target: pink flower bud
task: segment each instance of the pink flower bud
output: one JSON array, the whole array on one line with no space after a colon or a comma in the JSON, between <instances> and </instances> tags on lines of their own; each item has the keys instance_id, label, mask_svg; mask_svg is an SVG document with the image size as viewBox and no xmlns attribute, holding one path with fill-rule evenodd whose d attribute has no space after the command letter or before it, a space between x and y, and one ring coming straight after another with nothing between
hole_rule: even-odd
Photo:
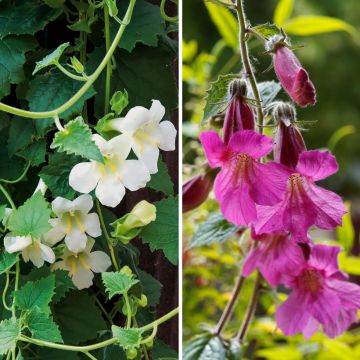
<instances>
[{"instance_id":1,"label":"pink flower bud","mask_svg":"<svg viewBox=\"0 0 360 360\"><path fill-rule=\"evenodd\" d=\"M204 174L195 176L186 182L183 186L182 191L183 213L187 212L196 208L202 204L207 198L213 186L214 180L215 175L213 171L211 171Z\"/></svg>"},{"instance_id":2,"label":"pink flower bud","mask_svg":"<svg viewBox=\"0 0 360 360\"><path fill-rule=\"evenodd\" d=\"M292 99L298 106L305 107L309 105L314 105L316 102L316 91L314 86L310 79L308 74L292 51L284 45L280 45L275 46L274 60L274 68L277 76L283 87Z\"/></svg>"},{"instance_id":3,"label":"pink flower bud","mask_svg":"<svg viewBox=\"0 0 360 360\"><path fill-rule=\"evenodd\" d=\"M223 133L223 139L225 144L227 144L234 133L243 130L255 130L255 124L254 115L252 109L248 104L245 99L246 93L247 93L246 82L243 80L235 80L230 83L229 89L229 93L231 97L231 100L226 112L224 120Z\"/></svg>"},{"instance_id":4,"label":"pink flower bud","mask_svg":"<svg viewBox=\"0 0 360 360\"><path fill-rule=\"evenodd\" d=\"M307 149L300 131L297 127L295 122L296 118L295 108L291 104L285 103L280 103L274 110L274 117L277 122L278 126L274 141L274 160L292 169L295 169L300 154Z\"/></svg>"}]
</instances>

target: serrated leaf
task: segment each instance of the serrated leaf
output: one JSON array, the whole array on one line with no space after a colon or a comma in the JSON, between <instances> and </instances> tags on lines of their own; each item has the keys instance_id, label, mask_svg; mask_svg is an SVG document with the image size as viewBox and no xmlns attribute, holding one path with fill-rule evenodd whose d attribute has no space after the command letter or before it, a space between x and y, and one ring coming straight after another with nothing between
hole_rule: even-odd
<instances>
[{"instance_id":1,"label":"serrated leaf","mask_svg":"<svg viewBox=\"0 0 360 360\"><path fill-rule=\"evenodd\" d=\"M45 233L51 229L49 222L51 212L49 204L44 198L41 192L37 192L16 210L11 213L8 223L8 227L14 236L25 236L30 235L34 238L38 239Z\"/></svg>"},{"instance_id":2,"label":"serrated leaf","mask_svg":"<svg viewBox=\"0 0 360 360\"><path fill-rule=\"evenodd\" d=\"M166 163L159 157L158 162L158 171L157 173L152 175L151 179L147 185L147 187L149 187L155 190L160 191L166 194L167 195L172 195L174 191L174 185L170 176L168 170Z\"/></svg>"},{"instance_id":3,"label":"serrated leaf","mask_svg":"<svg viewBox=\"0 0 360 360\"><path fill-rule=\"evenodd\" d=\"M45 139L41 139L37 141L34 141L36 142L30 144L24 149L18 152L17 155L25 159L26 160L30 161L31 165L33 166L37 166L45 162L46 150L46 141Z\"/></svg>"},{"instance_id":4,"label":"serrated leaf","mask_svg":"<svg viewBox=\"0 0 360 360\"><path fill-rule=\"evenodd\" d=\"M0 324L0 353L1 355L5 355L8 351L13 351L11 350L15 349L16 344L16 340L20 333L20 328L18 320L14 318L9 319L1 321Z\"/></svg>"},{"instance_id":5,"label":"serrated leaf","mask_svg":"<svg viewBox=\"0 0 360 360\"><path fill-rule=\"evenodd\" d=\"M159 339L155 339L154 346L152 350L152 354L154 359L166 358L167 357L174 358L178 359L178 355L177 352L168 345Z\"/></svg>"},{"instance_id":6,"label":"serrated leaf","mask_svg":"<svg viewBox=\"0 0 360 360\"><path fill-rule=\"evenodd\" d=\"M252 31L253 31L259 34L259 35L267 40L272 36L281 34L280 28L279 28L274 24L269 23L265 23L257 26L252 27Z\"/></svg>"},{"instance_id":7,"label":"serrated leaf","mask_svg":"<svg viewBox=\"0 0 360 360\"><path fill-rule=\"evenodd\" d=\"M120 115L124 109L128 106L129 100L127 92L125 88L124 91L118 91L114 93L110 101L111 109L116 115Z\"/></svg>"},{"instance_id":8,"label":"serrated leaf","mask_svg":"<svg viewBox=\"0 0 360 360\"><path fill-rule=\"evenodd\" d=\"M132 348L137 348L140 346L140 342L142 338L142 330L140 329L135 328L127 329L123 328L113 325L112 328L113 335L117 340L117 344L126 350Z\"/></svg>"},{"instance_id":9,"label":"serrated leaf","mask_svg":"<svg viewBox=\"0 0 360 360\"><path fill-rule=\"evenodd\" d=\"M0 255L0 274L2 274L8 270L10 270L16 263L18 259L17 253L16 255L15 253L11 254L6 252L2 252Z\"/></svg>"},{"instance_id":10,"label":"serrated leaf","mask_svg":"<svg viewBox=\"0 0 360 360\"><path fill-rule=\"evenodd\" d=\"M33 75L34 75L39 71L42 69L52 65L56 65L59 61L63 53L70 44L69 42L60 45L51 53L46 56L41 60L37 62L34 70L32 74Z\"/></svg>"},{"instance_id":11,"label":"serrated leaf","mask_svg":"<svg viewBox=\"0 0 360 360\"><path fill-rule=\"evenodd\" d=\"M110 300L114 295L123 295L129 291L131 287L140 282L132 276L125 273L117 272L118 273L112 272L106 272L102 274L102 279Z\"/></svg>"},{"instance_id":12,"label":"serrated leaf","mask_svg":"<svg viewBox=\"0 0 360 360\"><path fill-rule=\"evenodd\" d=\"M171 263L177 264L178 260L178 227L179 223L178 218L178 198L170 197L154 203L157 210L157 215L156 220L145 227L141 234L142 239L144 243L148 243L152 251L159 249L163 250L164 254Z\"/></svg>"},{"instance_id":13,"label":"serrated leaf","mask_svg":"<svg viewBox=\"0 0 360 360\"><path fill-rule=\"evenodd\" d=\"M262 82L258 83L258 90L260 94L262 101L262 106L265 107L271 103L276 97L280 91L282 86L278 83L274 81L264 81L266 82ZM249 98L253 98L253 96L251 88L249 88L248 96Z\"/></svg>"},{"instance_id":14,"label":"serrated leaf","mask_svg":"<svg viewBox=\"0 0 360 360\"><path fill-rule=\"evenodd\" d=\"M18 309L26 311L34 309L34 307L38 307L40 311L49 314L50 312L49 304L54 294L55 286L55 275L51 275L47 277L33 282L27 282L21 289L14 292L15 304Z\"/></svg>"},{"instance_id":15,"label":"serrated leaf","mask_svg":"<svg viewBox=\"0 0 360 360\"><path fill-rule=\"evenodd\" d=\"M279 0L277 6L276 6L273 19L275 24L280 27L284 25L286 21L287 20L288 20L292 13L294 5L294 0Z\"/></svg>"},{"instance_id":16,"label":"serrated leaf","mask_svg":"<svg viewBox=\"0 0 360 360\"><path fill-rule=\"evenodd\" d=\"M56 133L53 141L50 147L59 151L84 157L84 158L100 162L104 162L103 157L99 149L95 143L92 139L92 133L88 125L84 123L81 117L79 117L74 120L66 124L64 130L60 131Z\"/></svg>"},{"instance_id":17,"label":"serrated leaf","mask_svg":"<svg viewBox=\"0 0 360 360\"><path fill-rule=\"evenodd\" d=\"M196 247L212 245L214 243L221 243L227 240L235 234L240 229L238 226L234 225L229 222L223 217L221 213L217 212L210 215L206 221L200 225L198 229L192 238L190 243L188 246L189 249Z\"/></svg>"},{"instance_id":18,"label":"serrated leaf","mask_svg":"<svg viewBox=\"0 0 360 360\"><path fill-rule=\"evenodd\" d=\"M211 117L220 113L224 110L229 100L228 88L231 81L236 80L234 79L239 79L239 76L235 74L229 74L227 75L222 75L215 81L210 84L210 88L207 90L206 103L204 110L203 121L207 120Z\"/></svg>"},{"instance_id":19,"label":"serrated leaf","mask_svg":"<svg viewBox=\"0 0 360 360\"><path fill-rule=\"evenodd\" d=\"M14 117L11 121L9 132L8 147L8 152L10 157L16 154L18 151L23 149L30 144L33 140L34 135L36 134L36 130L33 123L30 119L18 117Z\"/></svg>"},{"instance_id":20,"label":"serrated leaf","mask_svg":"<svg viewBox=\"0 0 360 360\"><path fill-rule=\"evenodd\" d=\"M139 270L139 278L144 290L143 291L146 296L148 300L148 305L151 306L155 306L159 304L161 294L162 284L156 279L151 275L143 271Z\"/></svg>"},{"instance_id":21,"label":"serrated leaf","mask_svg":"<svg viewBox=\"0 0 360 360\"><path fill-rule=\"evenodd\" d=\"M196 337L185 345L183 352L183 360L205 360L209 359L214 360L226 360L226 352L224 347L220 338L215 336L211 334L204 334Z\"/></svg>"},{"instance_id":22,"label":"serrated leaf","mask_svg":"<svg viewBox=\"0 0 360 360\"><path fill-rule=\"evenodd\" d=\"M34 307L29 314L27 318L27 324L30 331L33 337L33 338L46 341L60 343L64 343L59 329L57 325L52 318L52 317L42 312L36 307Z\"/></svg>"},{"instance_id":23,"label":"serrated leaf","mask_svg":"<svg viewBox=\"0 0 360 360\"><path fill-rule=\"evenodd\" d=\"M72 168L77 164L83 161L82 157L71 155L67 155L64 153L60 153L56 152L55 154L49 154L48 165L44 166L39 174L39 175L48 187L52 194L54 198L58 196L64 197L71 200L74 196L75 192L69 185L69 175Z\"/></svg>"}]
</instances>

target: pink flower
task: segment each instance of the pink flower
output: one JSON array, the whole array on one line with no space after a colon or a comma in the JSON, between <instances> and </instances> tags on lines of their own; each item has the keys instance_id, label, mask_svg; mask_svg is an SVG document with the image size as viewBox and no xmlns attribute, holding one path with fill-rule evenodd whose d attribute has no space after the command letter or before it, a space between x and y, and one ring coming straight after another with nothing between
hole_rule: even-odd
<instances>
[{"instance_id":1,"label":"pink flower","mask_svg":"<svg viewBox=\"0 0 360 360\"><path fill-rule=\"evenodd\" d=\"M279 232L257 236L252 228L251 235L253 239L258 241L258 245L248 254L243 265L242 272L243 276L247 277L257 268L270 285L274 287L279 284L284 273L288 272L294 267L296 267L302 259L302 251L300 246L295 242L284 232Z\"/></svg>"},{"instance_id":2,"label":"pink flower","mask_svg":"<svg viewBox=\"0 0 360 360\"><path fill-rule=\"evenodd\" d=\"M305 107L309 105L314 105L316 102L316 91L314 86L310 79L308 74L292 51L285 46L280 45L276 47L274 57L274 68L277 76L283 87L289 95L298 106Z\"/></svg>"},{"instance_id":3,"label":"pink flower","mask_svg":"<svg viewBox=\"0 0 360 360\"><path fill-rule=\"evenodd\" d=\"M296 241L306 241L308 229L314 224L321 229L329 230L334 228L342 223L342 217L346 212L342 199L336 194L330 191L324 189L316 185L315 181L324 179L337 172L338 166L334 156L331 155L329 151L322 152L318 151L306 151L301 153L295 171L292 172L287 181L285 190L282 196L282 201L273 206L265 206L259 205L257 208L258 220L254 227L257 234L269 233L281 230L289 231Z\"/></svg>"},{"instance_id":4,"label":"pink flower","mask_svg":"<svg viewBox=\"0 0 360 360\"><path fill-rule=\"evenodd\" d=\"M360 288L359 286L346 281L346 276L338 269L337 258L340 248L339 246L315 245L310 249L310 255L308 260L303 260L302 266L294 268L292 273L287 273L283 280L285 285L293 290L285 302L276 310L276 320L278 327L282 330L285 335L290 336L302 332L305 338L311 337L317 330L321 324L325 333L332 338L336 337L347 329L349 325L357 320L357 311L360 307Z\"/></svg>"},{"instance_id":5,"label":"pink flower","mask_svg":"<svg viewBox=\"0 0 360 360\"><path fill-rule=\"evenodd\" d=\"M259 134L250 130L244 130L234 134L227 145L222 142L217 132L213 131L204 132L200 137L203 146L210 166L214 168L221 167L221 170L217 176L215 182L215 195L218 202L220 203L222 212L225 218L237 225L246 225L256 220L257 216L256 208L255 204L272 205L280 201L281 190L288 174L281 165L274 163L262 164L255 161L271 152L272 144L271 138Z\"/></svg>"}]
</instances>

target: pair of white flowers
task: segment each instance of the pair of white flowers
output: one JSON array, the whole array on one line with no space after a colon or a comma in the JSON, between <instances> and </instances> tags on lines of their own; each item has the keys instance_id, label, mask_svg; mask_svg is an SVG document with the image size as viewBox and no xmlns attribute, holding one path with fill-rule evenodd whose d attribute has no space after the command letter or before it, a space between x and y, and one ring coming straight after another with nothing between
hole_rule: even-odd
<instances>
[{"instance_id":1,"label":"pair of white flowers","mask_svg":"<svg viewBox=\"0 0 360 360\"><path fill-rule=\"evenodd\" d=\"M176 129L170 121L161 121L165 113L165 109L158 100L154 100L150 109L138 106L131 109L124 118L115 119L110 122L110 128L123 133L107 141L98 134L93 135L93 139L104 157L104 163L93 161L80 163L74 166L69 177L70 187L81 193L89 193L95 189L96 196L102 204L111 207L116 207L124 197L126 188L131 191L135 191L145 186L150 179L150 175L156 173L159 154L159 149L170 151L175 149ZM126 160L132 149L139 160Z\"/></svg>"}]
</instances>

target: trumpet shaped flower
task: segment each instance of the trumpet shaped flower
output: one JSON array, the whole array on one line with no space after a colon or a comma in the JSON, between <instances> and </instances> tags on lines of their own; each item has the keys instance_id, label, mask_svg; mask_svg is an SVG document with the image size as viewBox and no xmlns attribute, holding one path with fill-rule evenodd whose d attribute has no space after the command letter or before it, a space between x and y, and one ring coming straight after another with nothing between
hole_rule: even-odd
<instances>
[{"instance_id":1,"label":"trumpet shaped flower","mask_svg":"<svg viewBox=\"0 0 360 360\"><path fill-rule=\"evenodd\" d=\"M221 167L221 170L216 177L214 186L216 199L220 204L223 215L230 221L237 225L247 225L257 219L256 204L272 205L281 200L279 195L288 174L287 170L281 165L273 162L262 164L256 160L271 152L272 148L272 139L250 130L243 130L234 134L227 145L223 143L215 131L208 131L203 133L200 137L203 146L210 166L214 168Z\"/></svg>"},{"instance_id":2,"label":"trumpet shaped flower","mask_svg":"<svg viewBox=\"0 0 360 360\"><path fill-rule=\"evenodd\" d=\"M99 148L104 158L104 163L93 161L80 163L74 166L70 173L69 180L70 186L75 190L81 193L89 193L95 189L96 196L102 204L111 207L116 207L121 201L125 194L125 188L135 191L145 186L150 179L150 175L148 170L140 160L125 160L131 151L131 144L129 138L125 135L119 135L108 141L104 140L99 134L94 134L93 139Z\"/></svg>"},{"instance_id":3,"label":"trumpet shaped flower","mask_svg":"<svg viewBox=\"0 0 360 360\"><path fill-rule=\"evenodd\" d=\"M140 106L134 107L127 113L125 117L112 120L110 123L111 128L120 132L126 136L130 142L132 148L138 159L142 161L148 169L151 175L158 172L157 165L159 154L159 149L167 151L175 150L176 129L170 121L161 121L165 114L165 107L157 100L153 100L150 110Z\"/></svg>"},{"instance_id":4,"label":"trumpet shaped flower","mask_svg":"<svg viewBox=\"0 0 360 360\"><path fill-rule=\"evenodd\" d=\"M334 156L328 151L323 152L314 150L312 151L305 151L300 154L298 163L294 171L290 174L284 187L281 201L273 206L267 206L259 205L257 208L258 216L258 220L255 225L256 234L271 233L275 231L284 230L290 232L296 241L307 242L307 232L312 225L316 225L319 229L329 230L334 228L342 223L342 216L347 212L340 196L330 191L323 189L315 184L316 181L324 179L337 172L338 166Z\"/></svg>"},{"instance_id":5,"label":"trumpet shaped flower","mask_svg":"<svg viewBox=\"0 0 360 360\"><path fill-rule=\"evenodd\" d=\"M80 290L91 286L93 282L94 273L101 273L107 270L111 265L110 257L104 252L100 251L91 251L95 243L95 240L89 237L85 248L82 252L74 253L65 248L64 253L61 260L57 262L52 266L52 270L61 269L69 272L69 274L75 286Z\"/></svg>"},{"instance_id":6,"label":"trumpet shaped flower","mask_svg":"<svg viewBox=\"0 0 360 360\"><path fill-rule=\"evenodd\" d=\"M101 235L100 221L96 213L89 213L93 206L93 201L91 196L87 194L83 194L73 201L71 201L61 197L57 197L52 203L53 212L58 216L54 219L50 219L50 223L53 227L49 232L44 235L45 241L49 244L54 245L65 238L65 243L69 250L75 253L79 252L85 249L87 241L87 234L93 237L97 237Z\"/></svg>"},{"instance_id":7,"label":"trumpet shaped flower","mask_svg":"<svg viewBox=\"0 0 360 360\"><path fill-rule=\"evenodd\" d=\"M30 236L13 236L10 232L4 239L4 243L5 249L8 253L12 253L21 252L23 258L25 262L31 261L35 266L39 268L43 266L44 262L53 263L55 262L55 255L52 249L41 240L43 239L34 239Z\"/></svg>"},{"instance_id":8,"label":"trumpet shaped flower","mask_svg":"<svg viewBox=\"0 0 360 360\"><path fill-rule=\"evenodd\" d=\"M288 272L283 279L286 286L292 289L291 293L283 304L279 306L276 312L276 319L278 327L282 330L285 335L290 336L302 332L305 338L311 337L318 329L321 324L324 331L329 337L333 338L339 335L347 329L351 324L357 320L357 311L360 307L360 288L359 286L346 281L346 276L338 269L337 258L341 247L322 245L314 245L310 250L310 255L308 259L303 259L302 266L294 267L292 272Z\"/></svg>"}]
</instances>

